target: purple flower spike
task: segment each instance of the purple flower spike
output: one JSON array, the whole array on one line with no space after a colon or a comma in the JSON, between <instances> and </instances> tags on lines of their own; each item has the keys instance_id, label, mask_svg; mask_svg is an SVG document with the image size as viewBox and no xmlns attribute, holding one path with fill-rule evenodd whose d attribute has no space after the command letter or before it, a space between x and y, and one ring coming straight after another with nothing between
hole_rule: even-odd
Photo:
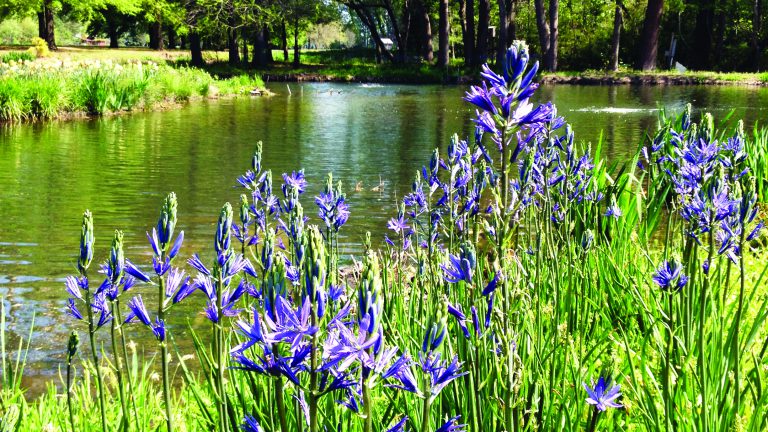
<instances>
[{"instance_id":1,"label":"purple flower spike","mask_svg":"<svg viewBox=\"0 0 768 432\"><path fill-rule=\"evenodd\" d=\"M449 254L449 262L440 266L444 272L444 279L450 283L457 283L462 280L470 284L472 283L472 275L473 271L469 260L465 258L461 258L451 254Z\"/></svg>"},{"instance_id":2,"label":"purple flower spike","mask_svg":"<svg viewBox=\"0 0 768 432\"><path fill-rule=\"evenodd\" d=\"M436 430L435 432L464 432L466 424L459 424L460 415L452 417Z\"/></svg>"},{"instance_id":3,"label":"purple flower spike","mask_svg":"<svg viewBox=\"0 0 768 432\"><path fill-rule=\"evenodd\" d=\"M408 417L407 416L403 416L399 421L385 431L386 432L404 432L405 430L405 426L408 419Z\"/></svg>"},{"instance_id":4,"label":"purple flower spike","mask_svg":"<svg viewBox=\"0 0 768 432\"><path fill-rule=\"evenodd\" d=\"M68 302L68 306L67 313L74 318L78 320L82 320L83 318L82 314L81 314L76 305L73 298L72 300L71 297Z\"/></svg>"},{"instance_id":5,"label":"purple flower spike","mask_svg":"<svg viewBox=\"0 0 768 432\"><path fill-rule=\"evenodd\" d=\"M152 330L158 341L163 342L165 339L166 334L165 323L162 319L156 318L155 323L151 326Z\"/></svg>"},{"instance_id":6,"label":"purple flower spike","mask_svg":"<svg viewBox=\"0 0 768 432\"><path fill-rule=\"evenodd\" d=\"M137 279L141 281L146 283L151 282L151 279L144 273L135 266L130 260L126 259L125 262L125 272Z\"/></svg>"},{"instance_id":7,"label":"purple flower spike","mask_svg":"<svg viewBox=\"0 0 768 432\"><path fill-rule=\"evenodd\" d=\"M470 87L470 91L468 91L463 99L475 105L482 110L490 113L497 114L498 111L491 98L493 90L489 91L486 84L484 83L482 88L478 86L474 86Z\"/></svg>"},{"instance_id":8,"label":"purple flower spike","mask_svg":"<svg viewBox=\"0 0 768 432\"><path fill-rule=\"evenodd\" d=\"M678 290L685 286L688 280L688 277L682 273L682 265L675 261L664 261L660 266L652 278L655 283L663 290L675 289Z\"/></svg>"},{"instance_id":9,"label":"purple flower spike","mask_svg":"<svg viewBox=\"0 0 768 432\"><path fill-rule=\"evenodd\" d=\"M586 402L591 405L594 405L598 411L605 411L609 408L622 408L622 406L614 401L621 396L620 392L620 386L616 385L609 389L610 381L600 377L596 385L592 380L592 387L588 386L584 383L582 383L588 395Z\"/></svg>"},{"instance_id":10,"label":"purple flower spike","mask_svg":"<svg viewBox=\"0 0 768 432\"><path fill-rule=\"evenodd\" d=\"M264 432L263 428L262 428L257 420L253 417L249 415L246 415L243 420L242 428L243 432Z\"/></svg>"},{"instance_id":11,"label":"purple flower spike","mask_svg":"<svg viewBox=\"0 0 768 432\"><path fill-rule=\"evenodd\" d=\"M125 320L126 323L129 323L136 319L140 321L145 325L150 326L151 322L146 308L143 302L141 295L138 295L129 301L128 306L131 311L127 316Z\"/></svg>"}]
</instances>

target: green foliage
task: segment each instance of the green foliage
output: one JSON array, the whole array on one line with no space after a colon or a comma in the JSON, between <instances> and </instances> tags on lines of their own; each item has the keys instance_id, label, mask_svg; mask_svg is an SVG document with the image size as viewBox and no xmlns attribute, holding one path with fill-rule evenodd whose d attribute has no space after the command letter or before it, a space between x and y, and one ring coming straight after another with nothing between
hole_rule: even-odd
<instances>
[{"instance_id":1,"label":"green foliage","mask_svg":"<svg viewBox=\"0 0 768 432\"><path fill-rule=\"evenodd\" d=\"M74 63L63 66L56 64L34 62L26 65L5 66L7 70L6 76L0 79L0 121L16 121L54 118L69 114L85 113L95 115L149 108L166 103L184 102L199 97L246 95L255 88L264 88L260 78L246 75L226 80L217 80L206 72L198 69L169 67L151 64L127 63L123 66L116 63Z\"/></svg>"},{"instance_id":2,"label":"green foliage","mask_svg":"<svg viewBox=\"0 0 768 432\"><path fill-rule=\"evenodd\" d=\"M0 63L6 63L28 61L33 61L36 57L35 55L27 51L13 51L4 54L0 56Z\"/></svg>"},{"instance_id":3,"label":"green foliage","mask_svg":"<svg viewBox=\"0 0 768 432\"><path fill-rule=\"evenodd\" d=\"M29 52L35 55L35 57L40 58L49 56L50 53L47 42L43 39L39 37L33 37L32 40L32 46L29 51Z\"/></svg>"}]
</instances>

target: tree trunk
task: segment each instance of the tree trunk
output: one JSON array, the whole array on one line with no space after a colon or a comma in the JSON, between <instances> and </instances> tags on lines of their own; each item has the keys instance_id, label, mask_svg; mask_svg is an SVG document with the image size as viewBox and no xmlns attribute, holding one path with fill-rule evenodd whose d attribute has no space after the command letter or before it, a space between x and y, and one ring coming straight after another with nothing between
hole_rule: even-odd
<instances>
[{"instance_id":1,"label":"tree trunk","mask_svg":"<svg viewBox=\"0 0 768 432\"><path fill-rule=\"evenodd\" d=\"M475 58L474 58L476 31L475 30L475 4L474 0L466 0L465 10L466 14L465 20L466 32L464 39L464 51L465 65L474 64Z\"/></svg>"},{"instance_id":2,"label":"tree trunk","mask_svg":"<svg viewBox=\"0 0 768 432\"><path fill-rule=\"evenodd\" d=\"M432 36L430 17L424 0L415 0L413 7L416 27L414 37L415 46L423 60L429 62L433 61Z\"/></svg>"},{"instance_id":3,"label":"tree trunk","mask_svg":"<svg viewBox=\"0 0 768 432\"><path fill-rule=\"evenodd\" d=\"M489 0L479 0L478 9L477 38L474 55L474 65L479 65L487 61L488 51L488 33L490 22L490 5Z\"/></svg>"},{"instance_id":4,"label":"tree trunk","mask_svg":"<svg viewBox=\"0 0 768 432\"><path fill-rule=\"evenodd\" d=\"M559 30L558 32L559 24L559 0L550 0L549 5L549 23L550 43L546 62L548 66L547 70L554 73L557 69L558 49Z\"/></svg>"},{"instance_id":5,"label":"tree trunk","mask_svg":"<svg viewBox=\"0 0 768 432\"><path fill-rule=\"evenodd\" d=\"M506 55L506 51L514 39L513 21L514 21L514 0L497 0L499 11L499 17L498 40L496 56L496 61L499 66L504 64Z\"/></svg>"},{"instance_id":6,"label":"tree trunk","mask_svg":"<svg viewBox=\"0 0 768 432\"><path fill-rule=\"evenodd\" d=\"M346 4L354 11L369 31L376 46L381 50L381 54L391 61L393 61L394 57L392 53L386 49L382 41L376 25L375 21L365 6L360 5L353 3Z\"/></svg>"},{"instance_id":7,"label":"tree trunk","mask_svg":"<svg viewBox=\"0 0 768 432\"><path fill-rule=\"evenodd\" d=\"M253 52L251 65L255 67L263 67L267 65L267 58L266 53L267 49L267 45L263 28L257 28L254 32L253 39L253 43L254 47Z\"/></svg>"},{"instance_id":8,"label":"tree trunk","mask_svg":"<svg viewBox=\"0 0 768 432\"><path fill-rule=\"evenodd\" d=\"M760 39L762 23L762 2L759 0L753 0L752 34L751 41L751 47L753 51L753 66L755 70L759 70L761 63L761 39Z\"/></svg>"},{"instance_id":9,"label":"tree trunk","mask_svg":"<svg viewBox=\"0 0 768 432\"><path fill-rule=\"evenodd\" d=\"M619 55L620 43L621 29L623 22L622 10L617 1L614 13L614 18L612 39L611 46L611 56L609 70L616 72L619 68Z\"/></svg>"},{"instance_id":10,"label":"tree trunk","mask_svg":"<svg viewBox=\"0 0 768 432\"><path fill-rule=\"evenodd\" d=\"M38 37L39 37L44 40L47 40L47 28L45 20L45 15L44 11L42 11L37 13L38 23Z\"/></svg>"},{"instance_id":11,"label":"tree trunk","mask_svg":"<svg viewBox=\"0 0 768 432\"><path fill-rule=\"evenodd\" d=\"M232 65L240 63L240 59L238 43L236 30L233 28L228 28L226 34L227 32L228 54L228 62Z\"/></svg>"},{"instance_id":12,"label":"tree trunk","mask_svg":"<svg viewBox=\"0 0 768 432\"><path fill-rule=\"evenodd\" d=\"M534 4L539 41L540 55L543 60L543 68L548 70L549 68L547 62L549 57L550 41L550 33L549 24L544 7L544 0L534 0Z\"/></svg>"},{"instance_id":13,"label":"tree trunk","mask_svg":"<svg viewBox=\"0 0 768 432\"><path fill-rule=\"evenodd\" d=\"M283 61L287 63L289 58L289 55L287 39L287 31L286 27L285 20L281 20L281 48L283 52Z\"/></svg>"},{"instance_id":14,"label":"tree trunk","mask_svg":"<svg viewBox=\"0 0 768 432\"><path fill-rule=\"evenodd\" d=\"M384 7L391 25L393 34L394 34L397 45L398 59L399 62L405 62L406 58L406 41L407 33L402 32L396 16L395 15L393 6L391 0L384 0ZM450 19L450 14L448 14L448 19Z\"/></svg>"},{"instance_id":15,"label":"tree trunk","mask_svg":"<svg viewBox=\"0 0 768 432\"><path fill-rule=\"evenodd\" d=\"M243 31L241 41L242 39L242 60L243 64L247 64L249 59L248 39L246 33L245 35L245 31Z\"/></svg>"},{"instance_id":16,"label":"tree trunk","mask_svg":"<svg viewBox=\"0 0 768 432\"><path fill-rule=\"evenodd\" d=\"M264 47L264 56L265 64L269 65L275 61L272 54L272 48L270 44L271 37L269 25L265 25L262 30L263 31Z\"/></svg>"},{"instance_id":17,"label":"tree trunk","mask_svg":"<svg viewBox=\"0 0 768 432\"><path fill-rule=\"evenodd\" d=\"M38 13L39 37L45 40L50 50L58 50L55 40L54 18L51 0L44 0L42 6L42 11Z\"/></svg>"},{"instance_id":18,"label":"tree trunk","mask_svg":"<svg viewBox=\"0 0 768 432\"><path fill-rule=\"evenodd\" d=\"M727 26L727 14L724 6L721 2L720 5L717 9L716 17L715 46L715 53L722 53L724 48L725 38L725 33ZM722 66L722 58L720 55L716 55L715 64L719 70Z\"/></svg>"},{"instance_id":19,"label":"tree trunk","mask_svg":"<svg viewBox=\"0 0 768 432\"><path fill-rule=\"evenodd\" d=\"M689 61L691 68L702 70L707 70L711 69L711 53L713 36L712 31L714 27L714 12L712 8L711 0L698 2L698 11L696 17L693 42L693 47Z\"/></svg>"},{"instance_id":20,"label":"tree trunk","mask_svg":"<svg viewBox=\"0 0 768 432\"><path fill-rule=\"evenodd\" d=\"M645 17L642 30L640 44L640 51L636 67L644 71L650 71L655 69L656 65L661 16L663 9L663 0L648 0Z\"/></svg>"},{"instance_id":21,"label":"tree trunk","mask_svg":"<svg viewBox=\"0 0 768 432\"><path fill-rule=\"evenodd\" d=\"M190 64L193 66L200 67L204 65L205 63L202 56L202 50L200 37L197 28L197 5L195 0L191 0L187 8L186 22L190 28L186 39L182 38L181 46L183 50L186 43L188 41L191 57Z\"/></svg>"},{"instance_id":22,"label":"tree trunk","mask_svg":"<svg viewBox=\"0 0 768 432\"><path fill-rule=\"evenodd\" d=\"M177 35L175 29L172 27L167 28L168 46L171 49L175 49L177 45Z\"/></svg>"},{"instance_id":23,"label":"tree trunk","mask_svg":"<svg viewBox=\"0 0 768 432\"><path fill-rule=\"evenodd\" d=\"M297 18L294 22L293 31L294 31L293 38L294 39L293 44L293 67L297 67L300 66L300 57L299 34L299 23Z\"/></svg>"},{"instance_id":24,"label":"tree trunk","mask_svg":"<svg viewBox=\"0 0 768 432\"><path fill-rule=\"evenodd\" d=\"M150 23L149 30L149 38L150 36L149 46L151 49L158 50L163 50L164 46L161 22L158 17L158 20L154 22Z\"/></svg>"},{"instance_id":25,"label":"tree trunk","mask_svg":"<svg viewBox=\"0 0 768 432\"><path fill-rule=\"evenodd\" d=\"M109 47L112 48L119 48L119 34L117 26L113 19L107 18L108 34L110 42Z\"/></svg>"},{"instance_id":26,"label":"tree trunk","mask_svg":"<svg viewBox=\"0 0 768 432\"><path fill-rule=\"evenodd\" d=\"M204 66L205 63L203 59L201 43L200 36L196 29L191 29L188 35L188 40L190 49L191 57L191 65L198 67Z\"/></svg>"},{"instance_id":27,"label":"tree trunk","mask_svg":"<svg viewBox=\"0 0 768 432\"><path fill-rule=\"evenodd\" d=\"M449 22L450 17L449 0L440 0L439 21L439 47L438 66L446 68L449 64L449 37L450 33Z\"/></svg>"}]
</instances>

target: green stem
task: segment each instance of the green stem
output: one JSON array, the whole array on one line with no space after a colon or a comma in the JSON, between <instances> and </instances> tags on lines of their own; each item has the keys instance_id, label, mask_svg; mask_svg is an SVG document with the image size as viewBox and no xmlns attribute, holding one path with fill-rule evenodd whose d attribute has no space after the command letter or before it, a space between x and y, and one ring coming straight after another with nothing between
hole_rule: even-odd
<instances>
[{"instance_id":1,"label":"green stem","mask_svg":"<svg viewBox=\"0 0 768 432\"><path fill-rule=\"evenodd\" d=\"M276 381L275 388L275 395L278 413L279 420L280 422L281 432L289 432L287 421L287 416L284 399L284 386L283 382L282 377L278 377Z\"/></svg>"},{"instance_id":2,"label":"green stem","mask_svg":"<svg viewBox=\"0 0 768 432\"><path fill-rule=\"evenodd\" d=\"M590 422L587 429L587 432L595 432L597 424L599 414L599 410L595 409L594 408L593 413Z\"/></svg>"},{"instance_id":3,"label":"green stem","mask_svg":"<svg viewBox=\"0 0 768 432\"><path fill-rule=\"evenodd\" d=\"M71 353L68 353L67 364L67 404L70 423L72 432L76 432L74 413L72 403L72 357Z\"/></svg>"},{"instance_id":4,"label":"green stem","mask_svg":"<svg viewBox=\"0 0 768 432\"><path fill-rule=\"evenodd\" d=\"M429 427L429 422L430 418L429 414L431 406L430 396L426 394L423 405L422 417L422 421L421 432L430 432Z\"/></svg>"},{"instance_id":5,"label":"green stem","mask_svg":"<svg viewBox=\"0 0 768 432\"><path fill-rule=\"evenodd\" d=\"M674 430L672 427L673 412L672 389L673 386L671 368L671 358L673 354L674 329L673 326L674 300L673 296L670 292L668 295L668 303L669 307L668 314L669 339L668 339L664 373L665 375L665 404L667 423L667 430L670 431Z\"/></svg>"},{"instance_id":6,"label":"green stem","mask_svg":"<svg viewBox=\"0 0 768 432\"><path fill-rule=\"evenodd\" d=\"M316 391L317 387L317 364L318 360L316 355L317 349L317 333L315 332L312 337L311 363L310 378L309 401L310 432L318 432L317 416L318 410L317 395ZM312 303L311 321L313 327L317 325L317 314L314 303ZM312 301L312 299L308 299L305 301Z\"/></svg>"},{"instance_id":7,"label":"green stem","mask_svg":"<svg viewBox=\"0 0 768 432\"><path fill-rule=\"evenodd\" d=\"M226 398L224 380L224 365L225 357L223 353L223 348L224 344L223 337L223 331L221 325L223 318L223 304L222 291L224 288L222 269L219 269L216 291L216 301L217 315L219 318L219 322L214 324L214 330L215 352L217 368L217 391L219 394L218 406L219 416L219 432L226 432L228 429L227 424Z\"/></svg>"},{"instance_id":8,"label":"green stem","mask_svg":"<svg viewBox=\"0 0 768 432\"><path fill-rule=\"evenodd\" d=\"M742 227L742 231L740 237L740 248L742 255L740 261L740 282L739 295L734 335L733 340L733 350L735 357L734 373L735 395L735 413L739 413L741 401L740 380L740 365L741 357L739 339L741 319L743 311L743 307L745 287L745 270L744 257L745 235L745 227Z\"/></svg>"},{"instance_id":9,"label":"green stem","mask_svg":"<svg viewBox=\"0 0 768 432\"><path fill-rule=\"evenodd\" d=\"M172 409L172 398L170 386L169 365L168 349L165 340L160 342L162 370L163 388L166 418L167 432L173 432ZM164 318L165 282L165 278L161 276L159 280L158 288L159 292L158 297L158 319L164 323ZM161 260L165 261L165 251L161 256Z\"/></svg>"},{"instance_id":10,"label":"green stem","mask_svg":"<svg viewBox=\"0 0 768 432\"><path fill-rule=\"evenodd\" d=\"M363 373L362 390L362 395L363 407L365 411L364 432L373 432L373 423L372 406L370 394L370 390L367 381L367 377L365 377L365 373Z\"/></svg>"},{"instance_id":11,"label":"green stem","mask_svg":"<svg viewBox=\"0 0 768 432\"><path fill-rule=\"evenodd\" d=\"M127 431L129 428L129 423L128 418L129 414L127 406L123 378L121 361L117 345L117 319L113 319L111 323L111 343L113 354L116 377L121 407L122 411L121 428ZM116 309L116 303L111 300L110 305L112 312L117 316Z\"/></svg>"},{"instance_id":12,"label":"green stem","mask_svg":"<svg viewBox=\"0 0 768 432\"><path fill-rule=\"evenodd\" d=\"M134 418L135 424L139 429L143 429L139 425L138 413L135 400L134 394L133 382L130 365L127 354L127 345L125 339L125 335L122 329L122 324L118 326L118 334L119 332L122 348L123 358L126 369L125 368L128 383L129 395L128 399L130 400ZM123 323L119 305L119 298L115 300L115 317L119 323Z\"/></svg>"},{"instance_id":13,"label":"green stem","mask_svg":"<svg viewBox=\"0 0 768 432\"><path fill-rule=\"evenodd\" d=\"M709 267L702 287L699 309L698 344L699 352L698 363L701 383L702 409L702 430L705 431L709 430L708 420L707 375L705 343L706 313L707 298L711 277L713 272L712 270L715 244L713 230L709 231L709 249L707 261Z\"/></svg>"},{"instance_id":14,"label":"green stem","mask_svg":"<svg viewBox=\"0 0 768 432\"><path fill-rule=\"evenodd\" d=\"M92 302L92 298L90 290L86 290L85 297L88 321L89 338L91 351L97 379L97 383L99 398L102 429L104 431L108 430L107 425L105 405L106 405L105 399L103 379L101 371L99 366L98 355L96 348L95 331L93 317ZM87 274L82 274L82 277L87 277Z\"/></svg>"}]
</instances>

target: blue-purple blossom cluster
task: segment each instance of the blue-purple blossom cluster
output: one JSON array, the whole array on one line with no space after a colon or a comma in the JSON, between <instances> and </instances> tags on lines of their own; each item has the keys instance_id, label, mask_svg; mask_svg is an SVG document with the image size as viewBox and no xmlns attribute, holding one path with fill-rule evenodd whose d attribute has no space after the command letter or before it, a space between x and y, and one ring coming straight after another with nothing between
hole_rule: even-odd
<instances>
[{"instance_id":1,"label":"blue-purple blossom cluster","mask_svg":"<svg viewBox=\"0 0 768 432\"><path fill-rule=\"evenodd\" d=\"M765 222L757 220L758 213L755 180L747 165L743 127L741 123L734 134L728 137L716 136L713 117L706 113L699 124L691 122L691 109L689 105L678 124L668 130L662 129L649 146L643 148L641 166L666 176L674 190L678 213L686 222L686 232L696 243L708 246L710 236L715 244L717 254L736 262L742 254L743 241L750 242L760 235Z\"/></svg>"}]
</instances>

